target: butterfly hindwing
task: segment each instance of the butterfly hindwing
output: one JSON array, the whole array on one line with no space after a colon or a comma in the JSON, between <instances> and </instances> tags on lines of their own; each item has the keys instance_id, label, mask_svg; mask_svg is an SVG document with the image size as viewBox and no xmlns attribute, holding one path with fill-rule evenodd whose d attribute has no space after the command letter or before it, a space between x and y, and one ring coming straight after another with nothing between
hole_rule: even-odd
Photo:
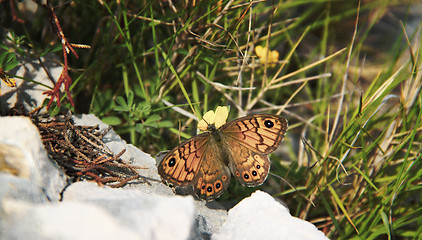
<instances>
[{"instance_id":1,"label":"butterfly hindwing","mask_svg":"<svg viewBox=\"0 0 422 240\"><path fill-rule=\"evenodd\" d=\"M213 145L215 143L211 142L207 148L202 164L199 170L197 178L194 181L194 189L197 196L208 201L218 198L227 188L230 182L230 171L227 165L225 165L223 161L222 156L217 146Z\"/></svg>"},{"instance_id":2,"label":"butterfly hindwing","mask_svg":"<svg viewBox=\"0 0 422 240\"><path fill-rule=\"evenodd\" d=\"M230 148L231 156L229 164L230 169L232 173L236 178L242 185L251 187L261 185L266 179L268 175L270 167L270 163L268 157L264 154L257 153L250 149L246 147L238 141L228 141L231 143Z\"/></svg>"}]
</instances>

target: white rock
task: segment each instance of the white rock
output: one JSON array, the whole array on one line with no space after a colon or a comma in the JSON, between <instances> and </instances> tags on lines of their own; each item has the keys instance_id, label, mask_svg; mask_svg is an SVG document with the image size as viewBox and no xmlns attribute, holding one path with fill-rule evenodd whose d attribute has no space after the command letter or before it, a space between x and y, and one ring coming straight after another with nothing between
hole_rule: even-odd
<instances>
[{"instance_id":1,"label":"white rock","mask_svg":"<svg viewBox=\"0 0 422 240\"><path fill-rule=\"evenodd\" d=\"M178 196L168 197L149 194L140 190L116 188L100 187L95 183L89 182L78 182L68 187L63 195L63 202L76 201L81 201L90 203L95 205L101 207L117 219L125 226L136 232L141 239L187 239L191 236L196 234L194 227L195 218L194 203L192 196L184 197Z\"/></svg>"},{"instance_id":2,"label":"white rock","mask_svg":"<svg viewBox=\"0 0 422 240\"><path fill-rule=\"evenodd\" d=\"M56 201L60 199L60 194L65 185L65 176L53 161L49 159L46 153L37 128L28 117L0 117L0 124L0 150L2 165L1 172L8 173L26 179L38 185L43 189L50 200Z\"/></svg>"},{"instance_id":3,"label":"white rock","mask_svg":"<svg viewBox=\"0 0 422 240\"><path fill-rule=\"evenodd\" d=\"M210 239L211 235L217 231L222 225L227 218L227 210L223 209L218 203L214 202L211 204L201 200L197 200L199 201L195 201L196 213L197 214L196 219L197 227L198 231L203 239Z\"/></svg>"},{"instance_id":4,"label":"white rock","mask_svg":"<svg viewBox=\"0 0 422 240\"><path fill-rule=\"evenodd\" d=\"M153 194L143 192L135 188L112 188L105 186L100 186L96 183L92 181L81 181L72 184L67 187L63 193L62 201L97 201L107 199L107 200L135 198L139 198L146 195L151 195Z\"/></svg>"},{"instance_id":5,"label":"white rock","mask_svg":"<svg viewBox=\"0 0 422 240\"><path fill-rule=\"evenodd\" d=\"M73 115L74 124L76 125L85 126L93 126L98 124L100 129L100 130L104 130L108 128L108 125L103 122L93 114L76 114L78 115ZM126 142L120 138L121 137L117 135L113 129L111 129L104 137L102 140L105 142L116 141L123 142L121 143Z\"/></svg>"},{"instance_id":6,"label":"white rock","mask_svg":"<svg viewBox=\"0 0 422 240\"><path fill-rule=\"evenodd\" d=\"M15 176L11 174L5 173L0 173L0 199L8 198L11 199L17 199L32 202L47 202L48 200L42 188L34 182L28 179Z\"/></svg>"},{"instance_id":7,"label":"white rock","mask_svg":"<svg viewBox=\"0 0 422 240\"><path fill-rule=\"evenodd\" d=\"M108 240L123 239L143 239L137 233L126 226L104 209L93 204L76 202L37 204L6 199L1 202L3 211L0 223L0 231L2 234L2 239L12 239L53 240L96 239Z\"/></svg>"},{"instance_id":8,"label":"white rock","mask_svg":"<svg viewBox=\"0 0 422 240\"><path fill-rule=\"evenodd\" d=\"M17 103L23 104L24 108L28 111L32 110L36 107L41 106L44 100L48 96L42 94L43 92L51 90L51 89L36 83L20 79L21 78L14 78L16 81L16 87L9 87L5 84L1 84L1 90L0 99L1 109L9 109ZM42 57L41 60L48 71L47 75L44 69L36 58L32 59L22 58L17 59L20 64L17 68L11 70L8 74L24 77L43 84L50 87L55 87L52 81L57 81L61 74L63 68L58 62L53 54L48 54L46 57ZM65 87L61 86L61 91L63 91ZM49 79L48 73L53 79Z\"/></svg>"},{"instance_id":9,"label":"white rock","mask_svg":"<svg viewBox=\"0 0 422 240\"><path fill-rule=\"evenodd\" d=\"M306 221L291 216L287 208L285 207L268 194L261 191L257 191L249 197L243 200L229 211L227 220L215 235L211 238L215 240L229 239L234 240L239 239L243 240L254 239L272 239L295 240L304 240L302 239L312 240L329 239L312 224Z\"/></svg>"}]
</instances>

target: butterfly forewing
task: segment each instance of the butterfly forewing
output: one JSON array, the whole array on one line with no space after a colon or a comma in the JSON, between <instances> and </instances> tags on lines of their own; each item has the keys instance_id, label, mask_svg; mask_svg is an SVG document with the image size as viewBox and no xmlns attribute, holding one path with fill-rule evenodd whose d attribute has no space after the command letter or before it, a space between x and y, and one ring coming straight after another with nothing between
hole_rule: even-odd
<instances>
[{"instance_id":1,"label":"butterfly forewing","mask_svg":"<svg viewBox=\"0 0 422 240\"><path fill-rule=\"evenodd\" d=\"M219 130L224 132L225 136L238 140L249 149L262 154L268 154L276 150L283 139L288 126L287 120L281 117L275 115L262 114L258 115L247 116L237 119L222 126Z\"/></svg>"},{"instance_id":2,"label":"butterfly forewing","mask_svg":"<svg viewBox=\"0 0 422 240\"><path fill-rule=\"evenodd\" d=\"M192 184L193 179L197 176L199 168L201 165L206 148L209 137L209 133L203 133L192 138L182 143L177 147L167 154L160 163L158 167L158 172L162 179L168 182L177 186L184 186Z\"/></svg>"}]
</instances>

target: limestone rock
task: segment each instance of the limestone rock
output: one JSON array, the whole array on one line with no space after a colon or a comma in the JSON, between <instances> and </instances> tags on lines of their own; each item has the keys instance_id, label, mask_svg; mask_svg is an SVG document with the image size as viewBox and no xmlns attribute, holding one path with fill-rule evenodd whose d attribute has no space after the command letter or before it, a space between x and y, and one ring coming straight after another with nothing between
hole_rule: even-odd
<instances>
[{"instance_id":1,"label":"limestone rock","mask_svg":"<svg viewBox=\"0 0 422 240\"><path fill-rule=\"evenodd\" d=\"M227 220L219 230L219 231L212 236L212 239L217 240L231 239L232 240L239 239L243 240L252 239L276 239L299 240L307 239L308 240L327 240L328 238L312 224L306 221L297 218L290 215L288 209L278 202L267 193L261 191L257 191L248 198L244 199L231 209L229 210Z\"/></svg>"},{"instance_id":2,"label":"limestone rock","mask_svg":"<svg viewBox=\"0 0 422 240\"><path fill-rule=\"evenodd\" d=\"M1 117L0 120L0 134L0 172L7 173L25 179L41 187L49 199L57 202L60 198L60 194L66 184L66 179L64 174L52 160L50 160L46 153L37 128L28 117Z\"/></svg>"}]
</instances>

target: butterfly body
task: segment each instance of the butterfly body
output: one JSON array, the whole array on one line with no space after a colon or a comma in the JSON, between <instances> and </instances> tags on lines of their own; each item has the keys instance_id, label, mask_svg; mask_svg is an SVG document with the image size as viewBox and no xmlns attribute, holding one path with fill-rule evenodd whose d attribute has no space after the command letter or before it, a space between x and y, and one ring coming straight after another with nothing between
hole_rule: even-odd
<instances>
[{"instance_id":1,"label":"butterfly body","mask_svg":"<svg viewBox=\"0 0 422 240\"><path fill-rule=\"evenodd\" d=\"M176 186L185 186L192 185L197 196L208 201L217 198L226 190L229 185L232 174L242 185L249 186L257 186L263 183L269 174L270 164L267 154L275 151L282 140L287 129L287 120L279 116L266 114L258 114L240 118L225 124L218 128L213 124L209 124L207 128L207 132L197 135L182 143L167 154L158 166L158 171L163 180Z\"/></svg>"}]
</instances>

